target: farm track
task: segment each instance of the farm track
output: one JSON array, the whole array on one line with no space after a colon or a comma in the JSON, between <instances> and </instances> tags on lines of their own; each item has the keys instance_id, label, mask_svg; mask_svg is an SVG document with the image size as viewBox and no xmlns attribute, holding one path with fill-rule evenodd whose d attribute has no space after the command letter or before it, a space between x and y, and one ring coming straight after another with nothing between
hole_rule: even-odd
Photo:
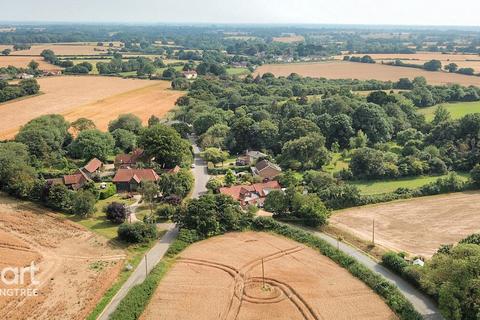
<instances>
[{"instance_id":1,"label":"farm track","mask_svg":"<svg viewBox=\"0 0 480 320\"><path fill-rule=\"evenodd\" d=\"M271 278L249 277L248 273L263 262L266 262L286 256L304 250L300 245L292 248L278 251L263 257L257 258L248 262L239 269L229 265L203 259L179 258L178 262L203 266L217 269L225 272L235 279L232 297L226 310L220 319L227 320L237 320L243 301L255 304L260 304L277 303L287 298L293 304L305 320L320 320L319 316L315 314L314 310L302 296L291 286L287 283ZM263 280L269 285L276 295L272 297L256 297L246 292L246 286L250 284L262 284Z\"/></svg>"}]
</instances>

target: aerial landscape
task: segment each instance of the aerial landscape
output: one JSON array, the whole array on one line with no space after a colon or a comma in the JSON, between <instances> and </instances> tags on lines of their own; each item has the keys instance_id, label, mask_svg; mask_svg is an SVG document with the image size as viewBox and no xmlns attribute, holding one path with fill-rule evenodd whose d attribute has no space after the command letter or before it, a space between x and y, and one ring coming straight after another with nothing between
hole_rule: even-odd
<instances>
[{"instance_id":1,"label":"aerial landscape","mask_svg":"<svg viewBox=\"0 0 480 320\"><path fill-rule=\"evenodd\" d=\"M233 1L141 0L134 4L123 1L48 1L21 0L2 3L0 13L0 319L125 320L189 319L260 320L269 319L480 320L480 28L476 14L480 4L460 0L456 5L470 8L454 16L441 1L405 1L394 11L389 3L367 0L361 7L354 0L324 1L257 0Z\"/></svg>"}]
</instances>

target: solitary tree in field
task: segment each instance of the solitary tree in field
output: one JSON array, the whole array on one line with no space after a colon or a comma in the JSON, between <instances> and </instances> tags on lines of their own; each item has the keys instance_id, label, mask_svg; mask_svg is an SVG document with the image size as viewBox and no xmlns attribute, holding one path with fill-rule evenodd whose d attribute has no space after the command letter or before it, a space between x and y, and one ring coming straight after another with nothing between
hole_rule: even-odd
<instances>
[{"instance_id":1,"label":"solitary tree in field","mask_svg":"<svg viewBox=\"0 0 480 320\"><path fill-rule=\"evenodd\" d=\"M6 56L10 55L11 51L11 49L7 49L9 48L5 49L2 51L2 53L5 57Z\"/></svg>"},{"instance_id":2,"label":"solitary tree in field","mask_svg":"<svg viewBox=\"0 0 480 320\"><path fill-rule=\"evenodd\" d=\"M34 71L38 69L39 65L39 63L34 60L33 61L32 59L28 65L29 69L34 70Z\"/></svg>"}]
</instances>

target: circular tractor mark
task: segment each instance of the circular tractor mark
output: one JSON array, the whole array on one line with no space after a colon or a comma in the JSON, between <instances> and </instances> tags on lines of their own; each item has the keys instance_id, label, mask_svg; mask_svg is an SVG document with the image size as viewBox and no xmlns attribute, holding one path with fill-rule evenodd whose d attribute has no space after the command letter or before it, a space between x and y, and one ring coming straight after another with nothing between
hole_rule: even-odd
<instances>
[{"instance_id":1,"label":"circular tractor mark","mask_svg":"<svg viewBox=\"0 0 480 320\"><path fill-rule=\"evenodd\" d=\"M292 254L304 250L300 245L286 250L281 250L265 256L250 261L239 269L228 265L207 260L188 258L179 258L178 261L182 263L198 265L218 269L227 273L234 279L234 285L232 297L228 306L224 314L220 319L227 320L233 320L237 319L243 301L256 304L273 304L288 299L306 320L318 320L319 318L305 300L288 284L278 280L270 278L254 277L249 277L248 274L251 270L260 264Z\"/></svg>"}]
</instances>

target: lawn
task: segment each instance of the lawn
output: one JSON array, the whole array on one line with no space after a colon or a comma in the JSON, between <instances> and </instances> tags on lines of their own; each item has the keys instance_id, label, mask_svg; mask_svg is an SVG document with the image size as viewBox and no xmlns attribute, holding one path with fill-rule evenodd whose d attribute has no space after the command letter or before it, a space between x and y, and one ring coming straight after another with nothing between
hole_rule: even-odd
<instances>
[{"instance_id":1,"label":"lawn","mask_svg":"<svg viewBox=\"0 0 480 320\"><path fill-rule=\"evenodd\" d=\"M227 70L226 70L228 75L247 75L251 73L249 69L247 68L227 68Z\"/></svg>"},{"instance_id":2,"label":"lawn","mask_svg":"<svg viewBox=\"0 0 480 320\"><path fill-rule=\"evenodd\" d=\"M332 174L340 171L343 169L348 169L350 158L344 158L341 153L333 153L332 151L331 156L332 154L332 159L330 163L330 164L324 166L323 169L325 171Z\"/></svg>"},{"instance_id":3,"label":"lawn","mask_svg":"<svg viewBox=\"0 0 480 320\"><path fill-rule=\"evenodd\" d=\"M103 213L103 208L109 204L113 202L118 202L123 203L127 205L134 203L135 199L124 199L117 194L109 198L98 201L95 207L95 211L93 215L88 218L83 218L76 216L67 214L63 214L64 216L73 221L80 224L85 227L92 231L101 235L111 240L117 237L117 230L119 225L113 223L106 219L105 211Z\"/></svg>"},{"instance_id":4,"label":"lawn","mask_svg":"<svg viewBox=\"0 0 480 320\"><path fill-rule=\"evenodd\" d=\"M384 193L392 192L401 187L404 188L408 188L412 189L417 188L429 183L433 182L439 178L444 176L418 176L414 177L404 177L396 179L386 180L374 180L354 181L348 182L357 186L362 194L365 195L381 194ZM466 180L470 177L468 173L458 173L458 175Z\"/></svg>"},{"instance_id":5,"label":"lawn","mask_svg":"<svg viewBox=\"0 0 480 320\"><path fill-rule=\"evenodd\" d=\"M475 113L480 113L480 101L472 102L451 103L441 104L450 112L452 119L458 119L468 114ZM426 108L419 108L418 113L425 115L427 121L431 121L434 117L434 113L437 107L438 106L434 106Z\"/></svg>"}]
</instances>

